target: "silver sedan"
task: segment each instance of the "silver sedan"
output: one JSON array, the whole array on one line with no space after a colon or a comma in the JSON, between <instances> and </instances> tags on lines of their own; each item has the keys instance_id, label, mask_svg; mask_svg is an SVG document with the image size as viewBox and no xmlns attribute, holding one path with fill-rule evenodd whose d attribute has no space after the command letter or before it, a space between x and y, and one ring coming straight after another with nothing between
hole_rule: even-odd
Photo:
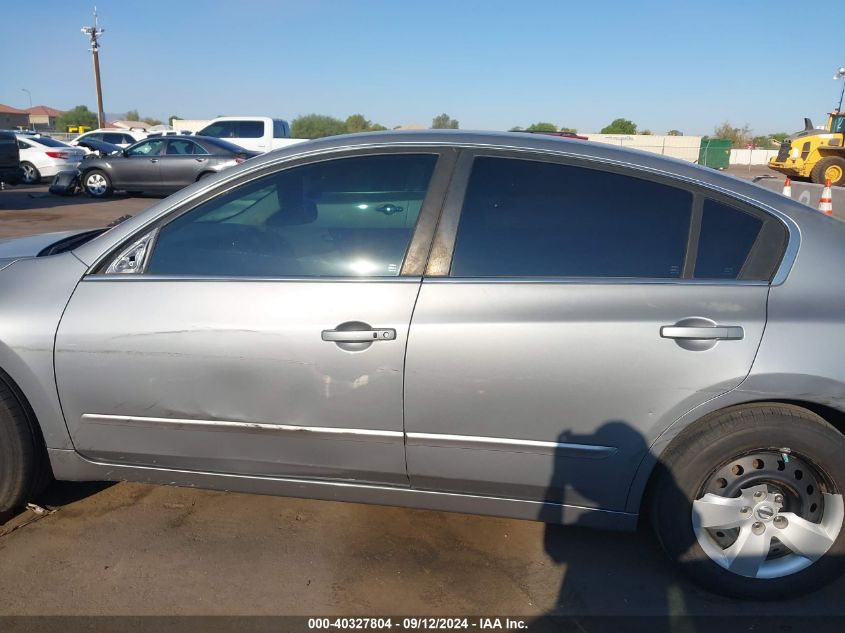
<instances>
[{"instance_id":1,"label":"silver sedan","mask_svg":"<svg viewBox=\"0 0 845 633\"><path fill-rule=\"evenodd\" d=\"M190 186L108 231L0 243L0 510L22 504L48 480L126 480L488 514L626 530L648 519L669 556L707 588L736 596L769 599L811 590L842 571L845 456L845 225L761 187L689 164L577 140L510 134L407 132L335 137L276 151Z\"/></svg>"}]
</instances>

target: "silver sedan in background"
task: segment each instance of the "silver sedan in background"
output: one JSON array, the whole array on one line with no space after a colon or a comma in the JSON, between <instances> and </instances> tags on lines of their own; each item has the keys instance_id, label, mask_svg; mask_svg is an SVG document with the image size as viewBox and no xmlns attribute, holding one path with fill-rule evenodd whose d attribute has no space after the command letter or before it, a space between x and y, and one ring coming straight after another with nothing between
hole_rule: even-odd
<instances>
[{"instance_id":1,"label":"silver sedan in background","mask_svg":"<svg viewBox=\"0 0 845 633\"><path fill-rule=\"evenodd\" d=\"M0 510L26 502L52 474L63 480L129 480L497 515L626 530L647 518L669 556L705 587L734 596L772 598L810 591L842 571L845 403L845 225L763 188L690 164L583 141L516 134L405 132L334 137L275 151L189 187L104 233L33 240L30 254L13 241L0 245L0 404Z\"/></svg>"}]
</instances>

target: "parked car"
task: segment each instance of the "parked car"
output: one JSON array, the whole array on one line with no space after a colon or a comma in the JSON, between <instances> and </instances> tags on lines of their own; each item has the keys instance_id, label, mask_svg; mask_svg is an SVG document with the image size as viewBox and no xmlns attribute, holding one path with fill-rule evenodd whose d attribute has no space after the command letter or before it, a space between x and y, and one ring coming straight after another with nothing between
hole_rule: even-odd
<instances>
[{"instance_id":1,"label":"parked car","mask_svg":"<svg viewBox=\"0 0 845 633\"><path fill-rule=\"evenodd\" d=\"M171 193L201 179L214 174L258 155L220 139L194 136L168 136L147 139L129 147L120 153L84 161L81 167L81 182L86 192L93 197L106 197L111 195L115 189L127 190L131 193L149 192L156 193Z\"/></svg>"},{"instance_id":2,"label":"parked car","mask_svg":"<svg viewBox=\"0 0 845 633\"><path fill-rule=\"evenodd\" d=\"M25 258L12 241L1 244L0 297L0 511L28 501L51 468L57 479L138 481L497 515L626 530L650 519L665 552L696 580L716 592L756 598L789 597L811 590L842 571L845 464L845 281L829 272L845 269L845 224L766 189L690 164L605 145L544 136L431 131L333 137L272 152L180 192L68 252L38 257L39 242Z\"/></svg>"},{"instance_id":3,"label":"parked car","mask_svg":"<svg viewBox=\"0 0 845 633\"><path fill-rule=\"evenodd\" d=\"M20 183L23 177L23 173L20 167L20 161L19 150L16 137L14 133L0 131L0 183L4 183L14 185Z\"/></svg>"},{"instance_id":4,"label":"parked car","mask_svg":"<svg viewBox=\"0 0 845 633\"><path fill-rule=\"evenodd\" d=\"M141 130L127 130L112 128L103 128L84 133L70 142L71 145L75 145L84 146L83 141L89 140L109 143L124 148L128 147L133 144L146 138L148 134Z\"/></svg>"},{"instance_id":5,"label":"parked car","mask_svg":"<svg viewBox=\"0 0 845 633\"><path fill-rule=\"evenodd\" d=\"M196 134L200 135L224 139L243 148L259 152L265 152L303 142L307 139L291 139L290 127L287 121L268 117L252 116L248 117L220 117L213 120L205 127Z\"/></svg>"},{"instance_id":6,"label":"parked car","mask_svg":"<svg viewBox=\"0 0 845 633\"><path fill-rule=\"evenodd\" d=\"M47 136L37 135L16 135L20 154L20 166L23 172L22 182L29 184L38 184L42 178L51 178L61 171L75 169L79 164L85 152L81 149L69 145Z\"/></svg>"}]
</instances>

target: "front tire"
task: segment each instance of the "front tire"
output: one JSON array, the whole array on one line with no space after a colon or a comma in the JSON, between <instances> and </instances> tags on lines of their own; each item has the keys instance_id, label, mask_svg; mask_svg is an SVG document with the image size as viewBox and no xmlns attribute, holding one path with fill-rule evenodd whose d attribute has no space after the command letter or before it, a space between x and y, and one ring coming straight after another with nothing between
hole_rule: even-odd
<instances>
[{"instance_id":1,"label":"front tire","mask_svg":"<svg viewBox=\"0 0 845 633\"><path fill-rule=\"evenodd\" d=\"M42 439L31 416L15 392L10 389L4 382L0 381L0 513L19 507L41 491L52 478Z\"/></svg>"},{"instance_id":2,"label":"front tire","mask_svg":"<svg viewBox=\"0 0 845 633\"><path fill-rule=\"evenodd\" d=\"M653 527L664 550L695 581L711 591L729 596L764 600L794 597L817 589L845 571L845 532L842 528L845 515L842 492L845 485L845 438L822 418L802 408L778 404L739 407L709 416L681 434L663 455L650 494Z\"/></svg>"},{"instance_id":3,"label":"front tire","mask_svg":"<svg viewBox=\"0 0 845 633\"><path fill-rule=\"evenodd\" d=\"M32 163L24 161L19 164L23 172L22 182L26 184L38 184L41 180L41 176L39 171Z\"/></svg>"},{"instance_id":4,"label":"front tire","mask_svg":"<svg viewBox=\"0 0 845 633\"><path fill-rule=\"evenodd\" d=\"M829 179L832 186L845 186L845 159L838 157L828 157L819 161L812 171L812 182L824 185Z\"/></svg>"},{"instance_id":5,"label":"front tire","mask_svg":"<svg viewBox=\"0 0 845 633\"><path fill-rule=\"evenodd\" d=\"M83 178L83 186L88 195L97 198L105 198L111 196L114 191L109 178L103 171L97 169L86 172Z\"/></svg>"}]
</instances>

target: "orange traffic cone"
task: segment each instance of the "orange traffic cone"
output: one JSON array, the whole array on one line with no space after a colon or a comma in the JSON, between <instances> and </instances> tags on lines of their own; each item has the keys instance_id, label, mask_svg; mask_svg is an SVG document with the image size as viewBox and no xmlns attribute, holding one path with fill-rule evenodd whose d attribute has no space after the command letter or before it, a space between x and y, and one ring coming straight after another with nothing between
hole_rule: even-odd
<instances>
[{"instance_id":1,"label":"orange traffic cone","mask_svg":"<svg viewBox=\"0 0 845 633\"><path fill-rule=\"evenodd\" d=\"M791 178L787 177L784 182L782 194L783 195L790 198L792 197L792 189L791 184L792 186Z\"/></svg>"},{"instance_id":2,"label":"orange traffic cone","mask_svg":"<svg viewBox=\"0 0 845 633\"><path fill-rule=\"evenodd\" d=\"M828 179L822 192L819 204L819 210L827 215L833 215L832 202L831 180Z\"/></svg>"}]
</instances>

